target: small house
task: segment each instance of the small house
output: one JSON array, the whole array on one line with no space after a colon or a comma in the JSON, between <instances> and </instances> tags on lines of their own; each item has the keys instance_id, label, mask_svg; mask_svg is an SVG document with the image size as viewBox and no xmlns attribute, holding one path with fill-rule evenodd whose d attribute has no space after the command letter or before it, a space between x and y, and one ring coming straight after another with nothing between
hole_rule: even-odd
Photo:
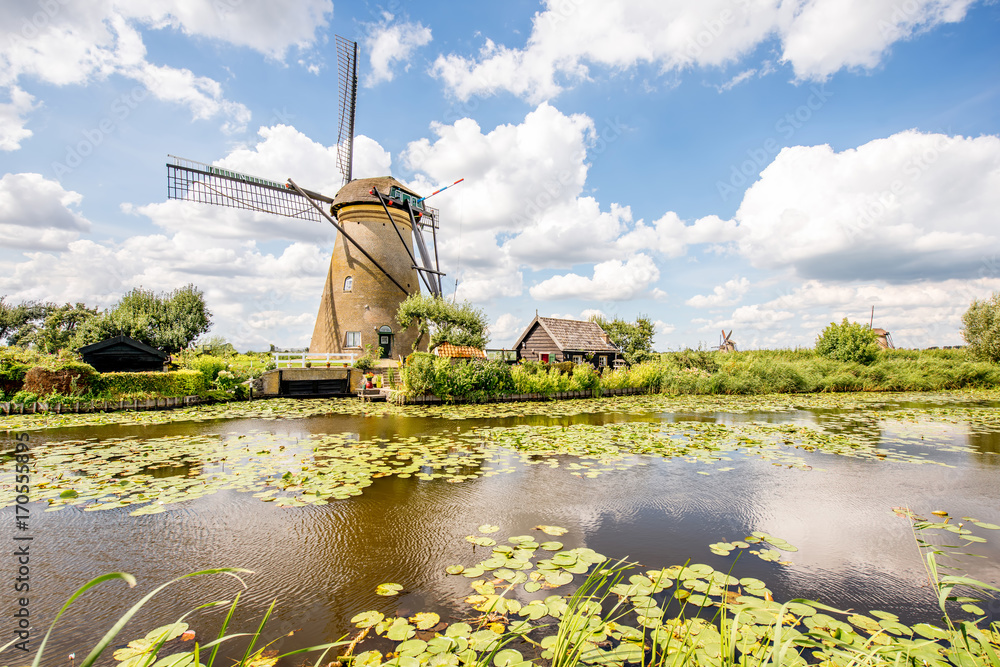
<instances>
[{"instance_id":1,"label":"small house","mask_svg":"<svg viewBox=\"0 0 1000 667\"><path fill-rule=\"evenodd\" d=\"M99 372L128 372L163 371L169 360L169 355L157 349L126 336L121 335L82 347L78 351L83 358L84 362L92 366Z\"/></svg>"},{"instance_id":2,"label":"small house","mask_svg":"<svg viewBox=\"0 0 1000 667\"><path fill-rule=\"evenodd\" d=\"M622 356L620 350L612 344L606 332L596 322L580 321L536 316L514 344L518 360L532 360L547 363L570 361L577 363L590 363L597 368L610 367Z\"/></svg>"}]
</instances>

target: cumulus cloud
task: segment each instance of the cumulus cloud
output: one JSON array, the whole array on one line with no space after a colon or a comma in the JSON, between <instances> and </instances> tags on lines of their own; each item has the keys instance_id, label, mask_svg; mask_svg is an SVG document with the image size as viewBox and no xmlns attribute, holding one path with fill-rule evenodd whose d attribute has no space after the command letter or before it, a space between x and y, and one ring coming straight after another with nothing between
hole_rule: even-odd
<instances>
[{"instance_id":1,"label":"cumulus cloud","mask_svg":"<svg viewBox=\"0 0 1000 667\"><path fill-rule=\"evenodd\" d=\"M6 248L28 250L49 250L66 248L69 243L76 240L81 232L89 231L91 223L79 212L79 205L83 198L79 193L65 190L58 182L47 179L36 173L9 173L0 178L0 234Z\"/></svg>"},{"instance_id":2,"label":"cumulus cloud","mask_svg":"<svg viewBox=\"0 0 1000 667\"><path fill-rule=\"evenodd\" d=\"M489 326L490 344L493 347L503 347L510 346L523 332L527 322L523 319L511 313L503 313Z\"/></svg>"},{"instance_id":3,"label":"cumulus cloud","mask_svg":"<svg viewBox=\"0 0 1000 667\"><path fill-rule=\"evenodd\" d=\"M736 214L739 252L759 268L791 268L801 277L829 280L882 280L897 282L931 278L941 279L975 277L986 257L1000 252L1000 237L996 225L996 212L1000 206L1000 136L970 138L906 131L837 153L827 145L784 148L746 193Z\"/></svg>"},{"instance_id":4,"label":"cumulus cloud","mask_svg":"<svg viewBox=\"0 0 1000 667\"><path fill-rule=\"evenodd\" d=\"M713 293L708 295L696 295L688 299L685 304L697 308L710 308L734 305L740 301L750 288L750 283L748 279L744 278L735 278L713 288Z\"/></svg>"},{"instance_id":5,"label":"cumulus cloud","mask_svg":"<svg viewBox=\"0 0 1000 667\"><path fill-rule=\"evenodd\" d=\"M530 288L529 292L533 298L541 300L578 299L609 301L629 300L638 296L660 277L659 270L650 256L643 254L637 254L626 261L612 260L596 264L591 278L572 273L554 276Z\"/></svg>"},{"instance_id":6,"label":"cumulus cloud","mask_svg":"<svg viewBox=\"0 0 1000 667\"><path fill-rule=\"evenodd\" d=\"M431 29L418 22L392 22L394 17L390 14L386 14L382 23L370 27L370 31L364 40L365 51L370 55L371 73L366 77L365 85L370 87L382 82L392 81L397 68L402 67L405 72L409 69L409 60L416 49L429 43L432 39Z\"/></svg>"},{"instance_id":7,"label":"cumulus cloud","mask_svg":"<svg viewBox=\"0 0 1000 667\"><path fill-rule=\"evenodd\" d=\"M890 0L767 0L757 2L722 0L663 2L654 0L576 0L571 3L547 0L543 11L536 13L529 38L523 48L512 48L487 40L475 56L440 55L431 69L460 100L504 90L536 102L553 98L566 86L588 78L591 64L616 71L648 64L663 72L679 71L692 67L719 67L742 59L762 44L775 39L780 45L783 61L790 64L798 79L822 79L844 68L872 68L879 64L894 43L941 24L961 21L973 0L914 0L903 4Z\"/></svg>"},{"instance_id":8,"label":"cumulus cloud","mask_svg":"<svg viewBox=\"0 0 1000 667\"><path fill-rule=\"evenodd\" d=\"M0 151L11 151L19 149L22 141L32 136L32 132L25 127L27 122L27 114L34 109L34 97L17 87L10 87L9 94L11 99L10 103L0 103Z\"/></svg>"},{"instance_id":9,"label":"cumulus cloud","mask_svg":"<svg viewBox=\"0 0 1000 667\"><path fill-rule=\"evenodd\" d=\"M18 81L30 77L51 85L82 85L117 74L140 82L158 99L187 106L195 119L222 117L225 131L240 131L249 120L249 112L242 104L226 99L221 84L210 78L196 75L189 69L149 62L140 30L175 30L194 37L214 39L253 49L274 58L282 59L290 48L307 49L314 44L317 30L325 26L333 7L331 0L304 0L280 5L266 0L220 0L211 4L186 0L152 0L140 3L117 0L97 0L85 3L58 2L40 3L27 0L0 3L0 24L8 28L0 39L0 89L9 90L14 102L0 108L0 119L6 116L23 119L18 124L3 124L7 136L0 135L0 149L11 150L24 138L23 117L31 105L19 92Z\"/></svg>"}]
</instances>

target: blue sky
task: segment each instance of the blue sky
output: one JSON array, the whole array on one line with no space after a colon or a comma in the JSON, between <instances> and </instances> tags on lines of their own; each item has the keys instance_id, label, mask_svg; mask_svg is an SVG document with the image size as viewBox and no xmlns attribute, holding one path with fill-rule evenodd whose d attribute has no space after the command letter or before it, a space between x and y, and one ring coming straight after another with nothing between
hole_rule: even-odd
<instances>
[{"instance_id":1,"label":"blue sky","mask_svg":"<svg viewBox=\"0 0 1000 667\"><path fill-rule=\"evenodd\" d=\"M134 285L165 291L193 282L204 290L215 320L213 331L244 349L308 344L335 232L327 226L166 200L164 164L169 153L332 193L336 192L336 33L360 44L355 176L393 175L424 193L462 177L467 181L431 200L442 211L442 252L446 291L485 309L491 320L492 347L511 343L534 315L649 317L657 323L657 349L714 346L723 327L742 348L808 346L829 321L874 319L903 347L961 344L961 314L972 300L1000 290L1000 5L966 0L658 0L552 0L546 3L335 3L324 0L152 0L141 7L117 0L14 0L0 11L0 219L0 293L10 301L29 299L108 306Z\"/></svg>"}]
</instances>

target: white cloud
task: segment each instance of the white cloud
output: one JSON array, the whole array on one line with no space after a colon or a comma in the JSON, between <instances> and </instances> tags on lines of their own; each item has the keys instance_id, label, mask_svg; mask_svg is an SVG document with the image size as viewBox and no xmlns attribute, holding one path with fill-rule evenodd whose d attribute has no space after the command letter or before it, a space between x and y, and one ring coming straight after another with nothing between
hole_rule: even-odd
<instances>
[{"instance_id":1,"label":"white cloud","mask_svg":"<svg viewBox=\"0 0 1000 667\"><path fill-rule=\"evenodd\" d=\"M547 0L544 11L536 13L530 35L523 49L511 48L487 40L476 57L468 58L454 54L438 56L431 71L460 99L465 100L474 95L491 95L502 89L536 102L553 98L567 85L588 78L590 64L619 71L642 64L654 66L662 72L680 71L690 67L718 67L744 58L762 44L776 38L781 44L783 61L790 63L798 79L823 79L843 68L878 66L893 43L940 24L961 21L973 0L916 0L903 4L890 0L764 0L757 2L722 0L678 0L670 3L657 0L582 0L566 2Z\"/></svg>"},{"instance_id":2,"label":"white cloud","mask_svg":"<svg viewBox=\"0 0 1000 667\"><path fill-rule=\"evenodd\" d=\"M638 254L624 262L617 260L611 260L596 264L592 279L572 273L554 276L530 288L529 292L533 298L541 300L576 299L607 301L616 301L629 300L637 297L659 278L660 272L650 256L643 254Z\"/></svg>"},{"instance_id":3,"label":"white cloud","mask_svg":"<svg viewBox=\"0 0 1000 667\"><path fill-rule=\"evenodd\" d=\"M490 342L490 347L503 347L510 346L523 332L527 322L521 318L510 313L503 313L489 326Z\"/></svg>"},{"instance_id":4,"label":"white cloud","mask_svg":"<svg viewBox=\"0 0 1000 667\"><path fill-rule=\"evenodd\" d=\"M17 100L19 79L34 78L51 85L84 85L116 74L139 81L158 99L187 106L195 119L222 117L225 131L239 131L249 121L249 112L242 104L227 100L219 82L184 69L146 61L147 52L139 29L173 29L194 37L214 39L257 50L273 58L283 58L290 47L305 49L314 45L317 30L327 25L327 18L333 8L331 0L306 0L278 4L264 0L220 0L210 3L187 0L152 0L140 3L117 0L96 0L84 3L14 1L0 3L0 24L8 28L0 39L0 89L7 89L14 98L14 109L2 108L0 116L20 118L29 110L23 97ZM6 150L12 150L24 136L23 119L5 130L7 137L0 135Z\"/></svg>"},{"instance_id":5,"label":"white cloud","mask_svg":"<svg viewBox=\"0 0 1000 667\"><path fill-rule=\"evenodd\" d=\"M32 132L25 127L27 121L26 116L34 107L34 97L16 86L9 89L11 103L0 103L0 151L11 151L19 149L22 141L32 136Z\"/></svg>"},{"instance_id":6,"label":"white cloud","mask_svg":"<svg viewBox=\"0 0 1000 667\"><path fill-rule=\"evenodd\" d=\"M1000 253L1000 237L996 225L996 212L1000 207L1000 136L970 138L906 131L838 153L826 146L784 148L746 193L735 218L739 225L739 252L760 268L792 268L802 277L832 280L875 280L902 281L977 276L986 257Z\"/></svg>"},{"instance_id":7,"label":"white cloud","mask_svg":"<svg viewBox=\"0 0 1000 667\"><path fill-rule=\"evenodd\" d=\"M82 232L89 231L91 223L78 211L79 205L83 198L79 193L64 190L58 182L45 179L42 175L34 173L9 173L0 178L0 235L6 248L28 250L49 250L66 248L69 243L76 240Z\"/></svg>"},{"instance_id":8,"label":"white cloud","mask_svg":"<svg viewBox=\"0 0 1000 667\"><path fill-rule=\"evenodd\" d=\"M750 288L750 283L748 279L744 278L735 278L713 288L713 293L709 295L696 295L688 299L685 304L697 308L710 308L734 305L740 301Z\"/></svg>"},{"instance_id":9,"label":"white cloud","mask_svg":"<svg viewBox=\"0 0 1000 667\"><path fill-rule=\"evenodd\" d=\"M366 77L365 85L370 87L379 83L393 80L396 69L402 65L404 71L409 69L409 60L416 49L429 43L432 39L431 29L418 22L391 23L392 16L388 15L384 22L371 27L371 31L364 40L365 51L369 53L372 72Z\"/></svg>"}]
</instances>

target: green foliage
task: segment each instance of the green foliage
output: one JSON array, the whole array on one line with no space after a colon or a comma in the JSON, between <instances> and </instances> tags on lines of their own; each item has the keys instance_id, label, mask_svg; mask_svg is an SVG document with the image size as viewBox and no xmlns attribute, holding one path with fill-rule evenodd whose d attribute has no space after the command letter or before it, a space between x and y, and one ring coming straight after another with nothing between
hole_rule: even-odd
<instances>
[{"instance_id":1,"label":"green foliage","mask_svg":"<svg viewBox=\"0 0 1000 667\"><path fill-rule=\"evenodd\" d=\"M5 302L5 297L0 297L0 339L8 345L27 347L32 343L35 335L55 305L50 303L41 303L34 301L24 301L16 306Z\"/></svg>"},{"instance_id":2,"label":"green foliage","mask_svg":"<svg viewBox=\"0 0 1000 667\"><path fill-rule=\"evenodd\" d=\"M488 343L488 321L484 312L467 302L460 304L451 303L446 299L415 293L410 295L400 304L396 317L398 322L405 329L416 321L420 334L417 340L426 333L430 334L430 350L445 342L456 345L469 346L484 349Z\"/></svg>"},{"instance_id":3,"label":"green foliage","mask_svg":"<svg viewBox=\"0 0 1000 667\"><path fill-rule=\"evenodd\" d=\"M94 395L110 398L125 395L146 393L162 396L183 396L203 394L209 390L210 385L203 373L193 370L178 370L180 371L160 372L107 373L98 375L93 384Z\"/></svg>"},{"instance_id":4,"label":"green foliage","mask_svg":"<svg viewBox=\"0 0 1000 667\"><path fill-rule=\"evenodd\" d=\"M816 343L816 353L843 362L854 362L867 365L875 361L879 353L876 334L868 327L856 322L850 323L845 317L841 324L831 323L819 336Z\"/></svg>"},{"instance_id":5,"label":"green foliage","mask_svg":"<svg viewBox=\"0 0 1000 667\"><path fill-rule=\"evenodd\" d=\"M193 358L185 367L197 371L203 376L206 386L211 385L222 371L226 370L228 365L226 361L218 357L207 355Z\"/></svg>"},{"instance_id":6,"label":"green foliage","mask_svg":"<svg viewBox=\"0 0 1000 667\"><path fill-rule=\"evenodd\" d=\"M38 402L39 397L37 393L22 390L18 392L12 397L11 402L15 403L28 404Z\"/></svg>"},{"instance_id":7,"label":"green foliage","mask_svg":"<svg viewBox=\"0 0 1000 667\"><path fill-rule=\"evenodd\" d=\"M962 333L964 339L968 345L970 352L975 358L995 363L1000 362L1000 293L994 292L990 299L974 300L962 318L964 326Z\"/></svg>"},{"instance_id":8,"label":"green foliage","mask_svg":"<svg viewBox=\"0 0 1000 667\"><path fill-rule=\"evenodd\" d=\"M653 356L652 341L655 331L652 322L646 317L640 316L632 323L616 318L609 320L599 316L591 316L590 321L597 323L608 335L612 344L620 349L626 362L630 365L650 360Z\"/></svg>"},{"instance_id":9,"label":"green foliage","mask_svg":"<svg viewBox=\"0 0 1000 667\"><path fill-rule=\"evenodd\" d=\"M364 346L365 352L353 362L353 368L364 372L368 372L374 369L377 365L375 348L370 342ZM381 348L380 346L378 356L381 356Z\"/></svg>"},{"instance_id":10,"label":"green foliage","mask_svg":"<svg viewBox=\"0 0 1000 667\"><path fill-rule=\"evenodd\" d=\"M184 287L162 295L136 287L128 293L113 307L99 316L89 319L80 326L74 338L74 345L78 348L113 336L124 335L169 353L175 353L187 347L199 336L207 332L211 325L211 313L206 307L202 292L192 285Z\"/></svg>"},{"instance_id":11,"label":"green foliage","mask_svg":"<svg viewBox=\"0 0 1000 667\"><path fill-rule=\"evenodd\" d=\"M512 393L515 385L509 365L501 361L479 359L452 363L451 359L440 357L425 353L415 353L410 355L408 364L402 369L403 389L407 396L433 394L447 401L462 400L480 401L501 395Z\"/></svg>"}]
</instances>

